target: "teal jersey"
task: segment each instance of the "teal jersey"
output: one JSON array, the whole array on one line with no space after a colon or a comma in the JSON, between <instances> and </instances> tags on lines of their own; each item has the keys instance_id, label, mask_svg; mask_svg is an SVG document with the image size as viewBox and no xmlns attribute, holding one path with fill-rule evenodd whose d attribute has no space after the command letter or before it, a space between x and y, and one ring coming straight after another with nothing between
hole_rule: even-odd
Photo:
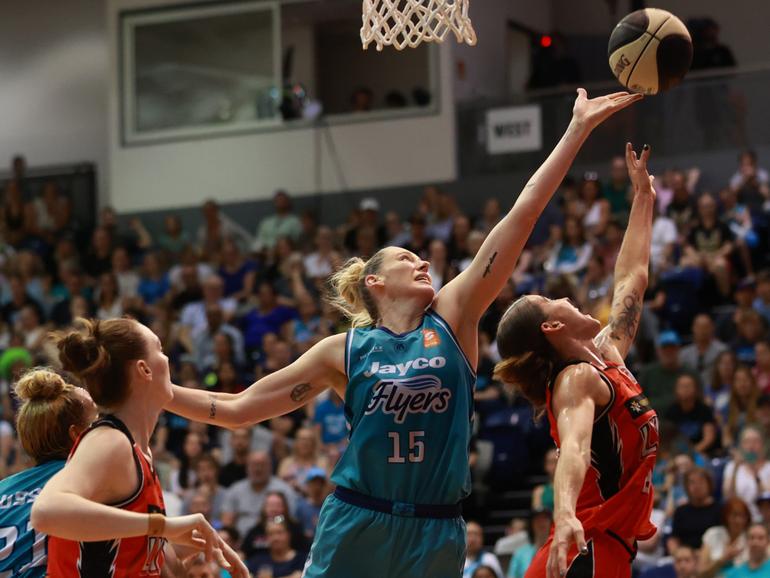
<instances>
[{"instance_id":1,"label":"teal jersey","mask_svg":"<svg viewBox=\"0 0 770 578\"><path fill-rule=\"evenodd\" d=\"M448 324L434 310L425 311L421 325L412 331L399 336L382 327L355 328L347 333L345 360L348 381L345 398L345 412L349 427L350 443L331 476L334 483L373 497L414 504L455 504L470 494L469 448L472 426L475 373Z\"/></svg>"},{"instance_id":2,"label":"teal jersey","mask_svg":"<svg viewBox=\"0 0 770 578\"><path fill-rule=\"evenodd\" d=\"M30 525L30 515L33 502L49 479L66 465L64 460L53 460L16 474L0 481L0 578L41 578L46 575L47 553L47 535L36 532Z\"/></svg>"}]
</instances>

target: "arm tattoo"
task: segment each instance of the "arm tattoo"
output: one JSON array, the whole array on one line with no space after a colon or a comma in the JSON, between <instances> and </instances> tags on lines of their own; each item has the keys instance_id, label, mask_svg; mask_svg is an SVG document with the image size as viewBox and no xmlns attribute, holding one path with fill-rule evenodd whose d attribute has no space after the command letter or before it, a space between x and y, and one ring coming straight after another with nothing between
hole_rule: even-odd
<instances>
[{"instance_id":1,"label":"arm tattoo","mask_svg":"<svg viewBox=\"0 0 770 578\"><path fill-rule=\"evenodd\" d=\"M210 403L209 414L209 418L213 420L216 416L217 410L217 400L215 396L210 394L209 399Z\"/></svg>"},{"instance_id":2,"label":"arm tattoo","mask_svg":"<svg viewBox=\"0 0 770 578\"><path fill-rule=\"evenodd\" d=\"M490 258L482 277L485 278L491 273L492 266L498 254L497 250Z\"/></svg>"},{"instance_id":3,"label":"arm tattoo","mask_svg":"<svg viewBox=\"0 0 770 578\"><path fill-rule=\"evenodd\" d=\"M304 383L298 385L293 388L290 395L291 399L295 402L300 402L305 401L309 392L310 392L312 388L311 384Z\"/></svg>"},{"instance_id":4,"label":"arm tattoo","mask_svg":"<svg viewBox=\"0 0 770 578\"><path fill-rule=\"evenodd\" d=\"M609 324L611 328L610 337L615 340L628 339L633 341L635 334L641 311L641 297L638 291L633 290L632 293L623 297L622 305L622 309L616 318L611 318Z\"/></svg>"}]
</instances>

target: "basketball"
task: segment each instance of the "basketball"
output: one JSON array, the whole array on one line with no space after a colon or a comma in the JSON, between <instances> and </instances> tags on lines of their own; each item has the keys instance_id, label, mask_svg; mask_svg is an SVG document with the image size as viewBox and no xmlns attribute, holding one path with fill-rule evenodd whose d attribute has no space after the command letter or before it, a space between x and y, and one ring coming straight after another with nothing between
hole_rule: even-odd
<instances>
[{"instance_id":1,"label":"basketball","mask_svg":"<svg viewBox=\"0 0 770 578\"><path fill-rule=\"evenodd\" d=\"M609 63L612 72L622 85L631 91L651 95L667 90L680 83L690 67L693 56L693 50L691 36L683 22L668 11L652 8L634 11L621 20L614 29L610 37L608 49Z\"/></svg>"}]
</instances>

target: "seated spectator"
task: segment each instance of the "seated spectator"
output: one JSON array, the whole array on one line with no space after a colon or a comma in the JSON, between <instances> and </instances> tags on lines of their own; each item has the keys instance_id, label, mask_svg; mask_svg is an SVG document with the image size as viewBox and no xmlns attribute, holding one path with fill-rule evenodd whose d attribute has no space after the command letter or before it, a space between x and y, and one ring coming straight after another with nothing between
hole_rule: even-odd
<instances>
[{"instance_id":1,"label":"seated spectator","mask_svg":"<svg viewBox=\"0 0 770 578\"><path fill-rule=\"evenodd\" d=\"M177 215L169 214L164 217L163 230L157 239L158 248L165 253L171 260L175 260L179 258L185 250L191 246L191 241L188 233L183 227L181 219Z\"/></svg>"},{"instance_id":2,"label":"seated spectator","mask_svg":"<svg viewBox=\"0 0 770 578\"><path fill-rule=\"evenodd\" d=\"M726 350L719 354L714 364L711 381L711 388L705 388L704 395L704 399L714 410L715 416L719 424L723 425L727 421L730 397L733 388L734 378L738 366L736 354L730 350Z\"/></svg>"},{"instance_id":3,"label":"seated spectator","mask_svg":"<svg viewBox=\"0 0 770 578\"><path fill-rule=\"evenodd\" d=\"M252 351L261 347L263 337L268 333L280 334L284 325L297 317L297 311L293 308L279 304L276 292L272 284L264 280L258 286L258 306L244 316L241 320L241 325L243 329L244 340L247 351Z\"/></svg>"},{"instance_id":4,"label":"seated spectator","mask_svg":"<svg viewBox=\"0 0 770 578\"><path fill-rule=\"evenodd\" d=\"M759 313L753 310L747 310L736 316L736 321L737 335L730 345L734 352L735 351L739 361L748 365L754 365L755 361L755 344L768 337L767 325Z\"/></svg>"},{"instance_id":5,"label":"seated spectator","mask_svg":"<svg viewBox=\"0 0 770 578\"><path fill-rule=\"evenodd\" d=\"M698 218L687 238L687 243L681 265L700 267L708 271L715 279L722 297L730 296L730 271L729 260L734 248L734 235L726 225L719 221L716 200L711 194L703 194L698 200Z\"/></svg>"},{"instance_id":6,"label":"seated spectator","mask_svg":"<svg viewBox=\"0 0 770 578\"><path fill-rule=\"evenodd\" d=\"M296 242L302 233L302 228L300 220L293 212L291 198L285 191L279 190L275 192L273 199L274 214L263 218L259 223L252 249L257 252L273 249L280 238L288 237Z\"/></svg>"},{"instance_id":7,"label":"seated spectator","mask_svg":"<svg viewBox=\"0 0 770 578\"><path fill-rule=\"evenodd\" d=\"M108 229L103 227L99 227L94 230L92 237L91 245L83 261L84 268L87 274L94 278L102 274L111 270L112 264L113 239Z\"/></svg>"},{"instance_id":8,"label":"seated spectator","mask_svg":"<svg viewBox=\"0 0 770 578\"><path fill-rule=\"evenodd\" d=\"M745 502L738 498L731 498L726 501L722 510L722 525L713 527L707 530L703 537L703 545L700 555L700 570L702 578L710 578L714 576L721 575L730 568L742 564L748 560L748 554L746 534L751 522L751 514Z\"/></svg>"},{"instance_id":9,"label":"seated spectator","mask_svg":"<svg viewBox=\"0 0 770 578\"><path fill-rule=\"evenodd\" d=\"M612 275L607 273L603 259L600 255L594 254L589 261L586 272L577 290L577 300L585 312L605 324L608 322L611 306L611 296L613 279Z\"/></svg>"},{"instance_id":10,"label":"seated spectator","mask_svg":"<svg viewBox=\"0 0 770 578\"><path fill-rule=\"evenodd\" d=\"M278 516L266 522L266 531L269 548L267 552L256 555L248 559L246 564L250 571L254 572L257 578L300 578L307 558L307 551L297 550L292 542L290 530L286 519L282 516Z\"/></svg>"},{"instance_id":11,"label":"seated spectator","mask_svg":"<svg viewBox=\"0 0 770 578\"><path fill-rule=\"evenodd\" d=\"M753 301L752 306L763 318L766 324L770 324L770 270L764 270L758 274L757 279L756 292L756 296Z\"/></svg>"},{"instance_id":12,"label":"seated spectator","mask_svg":"<svg viewBox=\"0 0 770 578\"><path fill-rule=\"evenodd\" d=\"M736 440L741 437L741 433L746 425L755 422L757 402L760 396L760 392L756 386L751 370L745 366L739 366L736 370L730 396L727 419L722 430L724 447L729 448L733 446Z\"/></svg>"},{"instance_id":13,"label":"seated spectator","mask_svg":"<svg viewBox=\"0 0 770 578\"><path fill-rule=\"evenodd\" d=\"M217 366L224 361L230 361L241 367L245 366L246 360L243 337L239 329L224 321L224 314L220 305L215 303L207 304L205 311L206 321L205 325L191 332L191 339L195 358L200 370ZM230 352L229 356L222 357L222 346L217 341L227 341L225 348Z\"/></svg>"},{"instance_id":14,"label":"seated spectator","mask_svg":"<svg viewBox=\"0 0 770 578\"><path fill-rule=\"evenodd\" d=\"M403 246L408 250L422 258L426 258L428 253L428 247L432 238L428 235L427 226L427 221L425 216L421 214L414 214L410 219L410 231L408 239Z\"/></svg>"},{"instance_id":15,"label":"seated spectator","mask_svg":"<svg viewBox=\"0 0 770 578\"><path fill-rule=\"evenodd\" d=\"M665 216L665 209L658 209L657 204L653 221L651 241L651 252L650 256L652 271L656 273L667 269L674 265L674 250L678 235L676 225L673 220Z\"/></svg>"},{"instance_id":16,"label":"seated spectator","mask_svg":"<svg viewBox=\"0 0 770 578\"><path fill-rule=\"evenodd\" d=\"M455 276L456 272L450 261L446 245L444 242L438 239L434 239L429 246L428 254L429 268L428 272L431 278L431 282L434 289L437 292Z\"/></svg>"},{"instance_id":17,"label":"seated spectator","mask_svg":"<svg viewBox=\"0 0 770 578\"><path fill-rule=\"evenodd\" d=\"M237 482L246 478L246 465L251 449L251 431L246 428L240 428L232 431L229 439L232 458L232 460L223 465L219 473L219 483L226 488Z\"/></svg>"},{"instance_id":18,"label":"seated spectator","mask_svg":"<svg viewBox=\"0 0 770 578\"><path fill-rule=\"evenodd\" d=\"M269 549L269 541L267 533L267 524L279 516L285 519L291 536L292 544L299 549L304 550L308 549L308 541L299 522L289 514L288 505L285 494L279 492L270 492L265 496L258 523L243 537L242 550L247 558L266 553Z\"/></svg>"},{"instance_id":19,"label":"seated spectator","mask_svg":"<svg viewBox=\"0 0 770 578\"><path fill-rule=\"evenodd\" d=\"M755 356L756 362L755 366L752 370L753 376L758 389L762 394L766 394L770 393L770 340L765 339L755 344Z\"/></svg>"},{"instance_id":20,"label":"seated spectator","mask_svg":"<svg viewBox=\"0 0 770 578\"><path fill-rule=\"evenodd\" d=\"M507 578L523 578L533 559L538 550L543 546L548 539L552 523L552 511L547 508L535 508L532 512L529 527L529 543L516 550L510 562L507 573Z\"/></svg>"},{"instance_id":21,"label":"seated spectator","mask_svg":"<svg viewBox=\"0 0 770 578\"><path fill-rule=\"evenodd\" d=\"M257 272L257 264L244 256L236 242L229 238L224 240L220 255L221 263L218 272L223 281L224 291L224 296L235 299L240 302L246 301L253 294Z\"/></svg>"},{"instance_id":22,"label":"seated spectator","mask_svg":"<svg viewBox=\"0 0 770 578\"><path fill-rule=\"evenodd\" d=\"M50 315L50 319L56 327L64 327L71 324L73 320L71 313L71 301L73 297L78 296L84 297L90 302L91 293L85 282L83 273L79 266L73 262L60 263L59 276L63 284L61 290L62 298L54 305Z\"/></svg>"},{"instance_id":23,"label":"seated spectator","mask_svg":"<svg viewBox=\"0 0 770 578\"><path fill-rule=\"evenodd\" d=\"M648 398L652 407L656 409L659 415L665 415L668 409L673 406L675 399L674 391L677 380L684 372L679 357L681 341L677 333L673 331L668 330L660 333L657 339L657 353L656 360L642 367L639 373L639 381L645 394Z\"/></svg>"},{"instance_id":24,"label":"seated spectator","mask_svg":"<svg viewBox=\"0 0 770 578\"><path fill-rule=\"evenodd\" d=\"M390 246L402 247L409 241L409 233L397 211L388 211L385 216L385 227L387 239L385 245Z\"/></svg>"},{"instance_id":25,"label":"seated spectator","mask_svg":"<svg viewBox=\"0 0 770 578\"><path fill-rule=\"evenodd\" d=\"M190 431L185 436L178 468L172 473L171 482L171 490L183 499L189 495L190 491L194 489L196 485L196 475L195 471L197 461L203 453L204 450L203 439L198 433Z\"/></svg>"},{"instance_id":26,"label":"seated spectator","mask_svg":"<svg viewBox=\"0 0 770 578\"><path fill-rule=\"evenodd\" d=\"M342 263L342 256L335 250L334 243L334 235L332 229L327 226L320 226L317 231L314 242L315 250L304 258L304 266L307 276L312 279L319 280L328 278Z\"/></svg>"},{"instance_id":27,"label":"seated spectator","mask_svg":"<svg viewBox=\"0 0 770 578\"><path fill-rule=\"evenodd\" d=\"M122 297L119 292L119 288L116 276L111 272L106 272L99 276L97 291L95 295L97 308L96 313L97 318L103 320L119 318L123 316L123 302Z\"/></svg>"},{"instance_id":28,"label":"seated spectator","mask_svg":"<svg viewBox=\"0 0 770 578\"><path fill-rule=\"evenodd\" d=\"M465 214L458 214L455 218L453 223L451 235L448 243L446 246L450 262L455 266L470 255L469 236L471 232L471 221Z\"/></svg>"},{"instance_id":29,"label":"seated spectator","mask_svg":"<svg viewBox=\"0 0 770 578\"><path fill-rule=\"evenodd\" d=\"M679 354L679 359L682 367L689 372L698 376L704 392L711 391L714 366L719 355L728 349L726 345L715 338L715 326L710 316L706 314L698 314L693 321L692 327L693 343L682 348Z\"/></svg>"},{"instance_id":30,"label":"seated spectator","mask_svg":"<svg viewBox=\"0 0 770 578\"><path fill-rule=\"evenodd\" d=\"M467 521L466 544L466 558L463 571L463 578L472 578L475 571L479 566L487 566L493 569L496 578L503 578L503 573L499 562L493 553L484 550L484 538L482 526L474 521Z\"/></svg>"},{"instance_id":31,"label":"seated spectator","mask_svg":"<svg viewBox=\"0 0 770 578\"><path fill-rule=\"evenodd\" d=\"M751 150L746 150L740 154L738 171L730 178L730 189L736 193L740 201L748 207L752 214L760 214L764 210L765 204L770 198L770 176L766 169L758 167L756 152Z\"/></svg>"},{"instance_id":32,"label":"seated spectator","mask_svg":"<svg viewBox=\"0 0 770 578\"><path fill-rule=\"evenodd\" d=\"M311 468L307 473L304 482L304 488L305 496L299 499L297 510L297 518L301 526L308 541L312 541L315 533L321 508L326 498L329 494L331 490L328 483L326 471L321 468Z\"/></svg>"},{"instance_id":33,"label":"seated spectator","mask_svg":"<svg viewBox=\"0 0 770 578\"><path fill-rule=\"evenodd\" d=\"M137 291L146 305L152 305L164 298L170 288L168 276L162 267L159 256L155 253L147 253L144 258L140 280Z\"/></svg>"},{"instance_id":34,"label":"seated spectator","mask_svg":"<svg viewBox=\"0 0 770 578\"><path fill-rule=\"evenodd\" d=\"M680 546L673 552L673 563L651 568L642 573L640 578L699 578L697 551L687 546Z\"/></svg>"},{"instance_id":35,"label":"seated spectator","mask_svg":"<svg viewBox=\"0 0 770 578\"><path fill-rule=\"evenodd\" d=\"M346 444L348 436L348 432L347 423L344 410L344 402L335 391L331 390L327 398L316 405L313 421L315 427L325 451L330 447L339 449L343 449Z\"/></svg>"},{"instance_id":36,"label":"seated spectator","mask_svg":"<svg viewBox=\"0 0 770 578\"><path fill-rule=\"evenodd\" d=\"M552 512L554 508L554 485L553 485L556 468L558 461L558 453L556 448L550 448L547 452L544 458L544 469L549 481L545 484L541 484L535 487L532 494L532 502L531 506L533 510L539 510L546 509Z\"/></svg>"},{"instance_id":37,"label":"seated spectator","mask_svg":"<svg viewBox=\"0 0 770 578\"><path fill-rule=\"evenodd\" d=\"M197 458L194 470L195 472L195 493L204 491L208 494L211 505L210 511L212 520L219 520L221 513L225 497L226 489L220 485L218 479L220 471L220 465L216 458L210 453L203 453ZM190 512L189 504L190 498L185 500L185 508L186 512Z\"/></svg>"},{"instance_id":38,"label":"seated spectator","mask_svg":"<svg viewBox=\"0 0 770 578\"><path fill-rule=\"evenodd\" d=\"M688 374L681 374L675 383L675 402L664 414L665 419L677 424L678 428L694 445L694 449L700 453L707 453L719 446L718 431L717 426L712 409L702 401L702 397L698 390L698 385L695 377Z\"/></svg>"},{"instance_id":39,"label":"seated spectator","mask_svg":"<svg viewBox=\"0 0 770 578\"><path fill-rule=\"evenodd\" d=\"M118 286L118 291L122 298L133 299L139 295L138 290L141 280L139 274L134 270L128 250L123 247L116 247L112 254L112 271L116 277Z\"/></svg>"},{"instance_id":40,"label":"seated spectator","mask_svg":"<svg viewBox=\"0 0 770 578\"><path fill-rule=\"evenodd\" d=\"M302 491L302 484L309 471L314 468L320 468L326 471L329 466L327 458L320 454L317 432L312 428L307 427L299 429L296 433L291 455L285 458L280 462L277 472L278 477L290 484L298 491Z\"/></svg>"},{"instance_id":41,"label":"seated spectator","mask_svg":"<svg viewBox=\"0 0 770 578\"><path fill-rule=\"evenodd\" d=\"M225 239L229 238L234 240L243 248L250 247L252 240L250 234L242 227L222 212L218 203L210 199L202 205L203 223L199 226L196 237L196 242L204 256L210 257L219 252Z\"/></svg>"},{"instance_id":42,"label":"seated spectator","mask_svg":"<svg viewBox=\"0 0 770 578\"><path fill-rule=\"evenodd\" d=\"M735 567L726 574L726 578L758 578L770 575L770 558L768 555L768 548L770 545L770 539L768 531L766 527L760 524L753 524L748 531L748 560L745 564Z\"/></svg>"},{"instance_id":43,"label":"seated spectator","mask_svg":"<svg viewBox=\"0 0 770 578\"><path fill-rule=\"evenodd\" d=\"M737 193L729 189L723 189L720 194L721 205L720 220L727 226L734 236L743 269L746 275L754 275L754 268L751 253L758 246L760 241L750 213L746 206L738 202Z\"/></svg>"},{"instance_id":44,"label":"seated spectator","mask_svg":"<svg viewBox=\"0 0 770 578\"><path fill-rule=\"evenodd\" d=\"M721 513L719 504L714 499L713 479L709 471L703 468L695 468L686 475L685 484L688 502L676 508L673 517L671 534L667 541L667 548L669 552L674 551L681 545L685 545L697 550L702 546L702 537L706 530L721 523Z\"/></svg>"},{"instance_id":45,"label":"seated spectator","mask_svg":"<svg viewBox=\"0 0 770 578\"><path fill-rule=\"evenodd\" d=\"M759 521L760 517L759 511L756 505L756 499L763 493L770 490L770 462L766 459L765 446L763 439L759 430L753 426L747 426L741 435L739 448L732 451L732 458L727 464L724 471L723 494L726 499L737 497L747 503L751 511L752 521Z\"/></svg>"},{"instance_id":46,"label":"seated spectator","mask_svg":"<svg viewBox=\"0 0 770 578\"><path fill-rule=\"evenodd\" d=\"M624 157L616 156L611 159L610 176L610 180L604 185L603 192L603 196L609 201L611 214L623 221L627 220L630 209L630 197L632 191Z\"/></svg>"},{"instance_id":47,"label":"seated spectator","mask_svg":"<svg viewBox=\"0 0 770 578\"><path fill-rule=\"evenodd\" d=\"M247 478L232 484L226 495L221 519L224 526L234 526L243 536L258 523L260 513L266 496L273 491L283 493L287 500L290 514L296 511L296 493L287 483L272 475L272 461L266 452L253 452L249 455L246 465Z\"/></svg>"},{"instance_id":48,"label":"seated spectator","mask_svg":"<svg viewBox=\"0 0 770 578\"><path fill-rule=\"evenodd\" d=\"M564 273L571 274L581 274L587 266L592 253L592 247L586 240L582 225L575 217L566 219L563 233L544 264L545 271L552 274Z\"/></svg>"},{"instance_id":49,"label":"seated spectator","mask_svg":"<svg viewBox=\"0 0 770 578\"><path fill-rule=\"evenodd\" d=\"M691 195L691 187L688 185L687 178L683 172L677 170L672 174L671 183L673 193L671 201L666 210L666 216L675 222L680 238L685 239L689 236L691 227L696 215L695 208Z\"/></svg>"},{"instance_id":50,"label":"seated spectator","mask_svg":"<svg viewBox=\"0 0 770 578\"><path fill-rule=\"evenodd\" d=\"M292 361L292 353L290 345L286 342L280 339L270 340L275 334L269 333L265 335L263 348L266 354L255 369L255 379L258 380L267 375L288 366Z\"/></svg>"},{"instance_id":51,"label":"seated spectator","mask_svg":"<svg viewBox=\"0 0 770 578\"><path fill-rule=\"evenodd\" d=\"M579 187L579 195L583 205L583 218L582 223L588 237L592 239L603 235L609 222L611 209L610 204L606 199L601 196L600 184L595 173L587 173Z\"/></svg>"},{"instance_id":52,"label":"seated spectator","mask_svg":"<svg viewBox=\"0 0 770 578\"><path fill-rule=\"evenodd\" d=\"M502 218L502 210L500 202L496 197L490 197L485 200L481 215L475 224L475 229L487 235Z\"/></svg>"},{"instance_id":53,"label":"seated spectator","mask_svg":"<svg viewBox=\"0 0 770 578\"><path fill-rule=\"evenodd\" d=\"M224 296L224 283L218 275L211 275L205 279L202 285L202 299L185 305L180 314L180 321L182 325L188 328L192 335L206 328L208 321L206 315L207 307L219 307L222 313L222 321L227 324L235 313L237 305L236 300Z\"/></svg>"},{"instance_id":54,"label":"seated spectator","mask_svg":"<svg viewBox=\"0 0 770 578\"><path fill-rule=\"evenodd\" d=\"M26 306L31 306L36 309L40 319L45 319L44 311L40 303L30 296L25 285L25 280L19 275L13 274L8 277L8 283L9 295L3 297L7 299L0 308L0 317L4 323L14 325L20 312Z\"/></svg>"}]
</instances>

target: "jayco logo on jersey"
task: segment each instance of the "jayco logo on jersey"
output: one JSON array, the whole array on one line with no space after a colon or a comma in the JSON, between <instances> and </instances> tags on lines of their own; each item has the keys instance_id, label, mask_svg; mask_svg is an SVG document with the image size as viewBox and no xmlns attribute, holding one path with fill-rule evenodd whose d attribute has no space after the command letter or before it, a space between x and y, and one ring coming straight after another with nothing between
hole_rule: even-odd
<instances>
[{"instance_id":1,"label":"jayco logo on jersey","mask_svg":"<svg viewBox=\"0 0 770 578\"><path fill-rule=\"evenodd\" d=\"M410 369L420 370L429 368L436 369L443 368L446 364L446 358L438 357L426 358L422 357L402 363L394 364L382 364L377 361L373 362L369 370L363 374L367 377L371 377L375 375L397 375L403 378Z\"/></svg>"},{"instance_id":2,"label":"jayco logo on jersey","mask_svg":"<svg viewBox=\"0 0 770 578\"><path fill-rule=\"evenodd\" d=\"M380 410L384 413L393 415L396 423L403 423L408 414L427 413L431 411L438 413L444 413L448 407L452 394L450 390L442 387L441 379L433 375L422 375L403 379L384 379L377 382L373 388L374 393L366 408L365 414L370 415Z\"/></svg>"}]
</instances>

